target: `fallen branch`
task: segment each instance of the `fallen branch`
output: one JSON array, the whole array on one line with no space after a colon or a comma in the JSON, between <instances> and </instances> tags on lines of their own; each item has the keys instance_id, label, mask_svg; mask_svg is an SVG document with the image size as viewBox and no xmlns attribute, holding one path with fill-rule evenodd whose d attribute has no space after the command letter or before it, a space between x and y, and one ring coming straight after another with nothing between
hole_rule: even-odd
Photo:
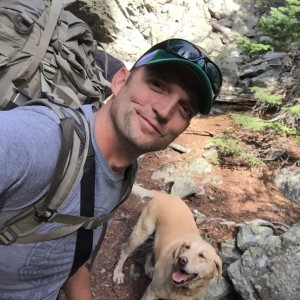
<instances>
[{"instance_id":1,"label":"fallen branch","mask_svg":"<svg viewBox=\"0 0 300 300\"><path fill-rule=\"evenodd\" d=\"M201 131L201 132L193 130L187 130L183 133L186 134L199 135L204 136L208 136L212 137L215 135L207 131Z\"/></svg>"},{"instance_id":2,"label":"fallen branch","mask_svg":"<svg viewBox=\"0 0 300 300\"><path fill-rule=\"evenodd\" d=\"M224 218L213 218L207 217L196 210L194 208L193 213L197 221L197 224L200 225L204 223L208 223L214 221L219 221L219 225L224 225L228 227L240 227L247 224L250 225L266 226L270 227L275 230L279 230L283 232L286 232L290 227L290 226L284 223L278 222L277 221L271 222L265 220L259 219L237 223L233 221L222 219Z\"/></svg>"}]
</instances>

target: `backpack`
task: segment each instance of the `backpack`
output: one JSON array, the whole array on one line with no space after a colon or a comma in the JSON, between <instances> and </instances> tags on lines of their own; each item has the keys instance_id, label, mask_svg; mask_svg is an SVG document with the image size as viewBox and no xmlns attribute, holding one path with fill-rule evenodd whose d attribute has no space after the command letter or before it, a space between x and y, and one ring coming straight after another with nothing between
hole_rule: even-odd
<instances>
[{"instance_id":1,"label":"backpack","mask_svg":"<svg viewBox=\"0 0 300 300\"><path fill-rule=\"evenodd\" d=\"M31 243L55 239L69 234L81 228L88 230L103 225L111 218L117 207L109 214L99 218L89 215L74 216L60 214L56 211L61 205L78 177L85 173L87 166L87 156L93 157L89 128L80 108L82 104L93 104L96 108L100 108L111 84L103 77L103 71L95 59L96 56L103 57L103 52L99 52L90 27L83 21L64 9L63 0L29 0L25 1L11 0L0 0L0 88L1 93L0 104L0 109L5 110L22 105L46 105L56 113L60 120L60 125L62 132L62 144L51 184L47 194L35 204L7 222L4 227L0 229L0 244L8 245L15 242L20 243ZM122 188L120 204L129 196L136 171L131 168L126 173ZM56 222L64 225L46 234L35 233L45 222ZM104 55L106 61L103 65L115 63L111 56ZM123 64L115 59L121 67Z\"/></svg>"}]
</instances>

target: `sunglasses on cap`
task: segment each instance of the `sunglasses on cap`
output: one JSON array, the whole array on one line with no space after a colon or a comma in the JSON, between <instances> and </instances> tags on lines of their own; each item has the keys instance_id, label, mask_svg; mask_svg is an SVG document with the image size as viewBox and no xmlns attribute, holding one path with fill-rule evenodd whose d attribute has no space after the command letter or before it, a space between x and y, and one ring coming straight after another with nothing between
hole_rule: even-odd
<instances>
[{"instance_id":1,"label":"sunglasses on cap","mask_svg":"<svg viewBox=\"0 0 300 300\"><path fill-rule=\"evenodd\" d=\"M146 55L158 49L163 50L181 59L187 60L191 62L202 69L206 75L209 80L212 90L214 94L213 100L217 97L221 89L222 83L222 75L220 70L216 64L210 60L201 48L195 45L188 41L181 39L170 39L157 44L148 50L135 64L133 68L137 67L146 63L148 57L151 61L151 56Z\"/></svg>"}]
</instances>

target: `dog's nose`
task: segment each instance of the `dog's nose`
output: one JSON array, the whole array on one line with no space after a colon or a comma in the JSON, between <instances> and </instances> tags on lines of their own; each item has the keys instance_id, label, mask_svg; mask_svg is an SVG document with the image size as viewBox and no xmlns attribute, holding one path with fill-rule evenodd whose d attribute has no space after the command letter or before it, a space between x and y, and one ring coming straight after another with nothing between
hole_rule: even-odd
<instances>
[{"instance_id":1,"label":"dog's nose","mask_svg":"<svg viewBox=\"0 0 300 300\"><path fill-rule=\"evenodd\" d=\"M178 259L178 264L181 266L183 266L187 264L188 262L188 258L185 256L179 256Z\"/></svg>"}]
</instances>

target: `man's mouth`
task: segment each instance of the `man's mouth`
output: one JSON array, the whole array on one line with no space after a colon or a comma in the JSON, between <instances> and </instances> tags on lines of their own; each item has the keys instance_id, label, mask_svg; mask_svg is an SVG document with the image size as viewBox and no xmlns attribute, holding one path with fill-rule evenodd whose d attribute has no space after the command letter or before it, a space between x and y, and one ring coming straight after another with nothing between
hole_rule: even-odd
<instances>
[{"instance_id":1,"label":"man's mouth","mask_svg":"<svg viewBox=\"0 0 300 300\"><path fill-rule=\"evenodd\" d=\"M144 125L146 128L147 129L152 132L152 131L157 133L161 134L160 131L154 122L147 118L139 114L139 116L141 120L141 121Z\"/></svg>"},{"instance_id":2,"label":"man's mouth","mask_svg":"<svg viewBox=\"0 0 300 300\"><path fill-rule=\"evenodd\" d=\"M191 274L188 273L183 270L181 270L174 272L172 275L173 283L176 285L180 285L192 280L197 277L198 274L193 273Z\"/></svg>"}]
</instances>

